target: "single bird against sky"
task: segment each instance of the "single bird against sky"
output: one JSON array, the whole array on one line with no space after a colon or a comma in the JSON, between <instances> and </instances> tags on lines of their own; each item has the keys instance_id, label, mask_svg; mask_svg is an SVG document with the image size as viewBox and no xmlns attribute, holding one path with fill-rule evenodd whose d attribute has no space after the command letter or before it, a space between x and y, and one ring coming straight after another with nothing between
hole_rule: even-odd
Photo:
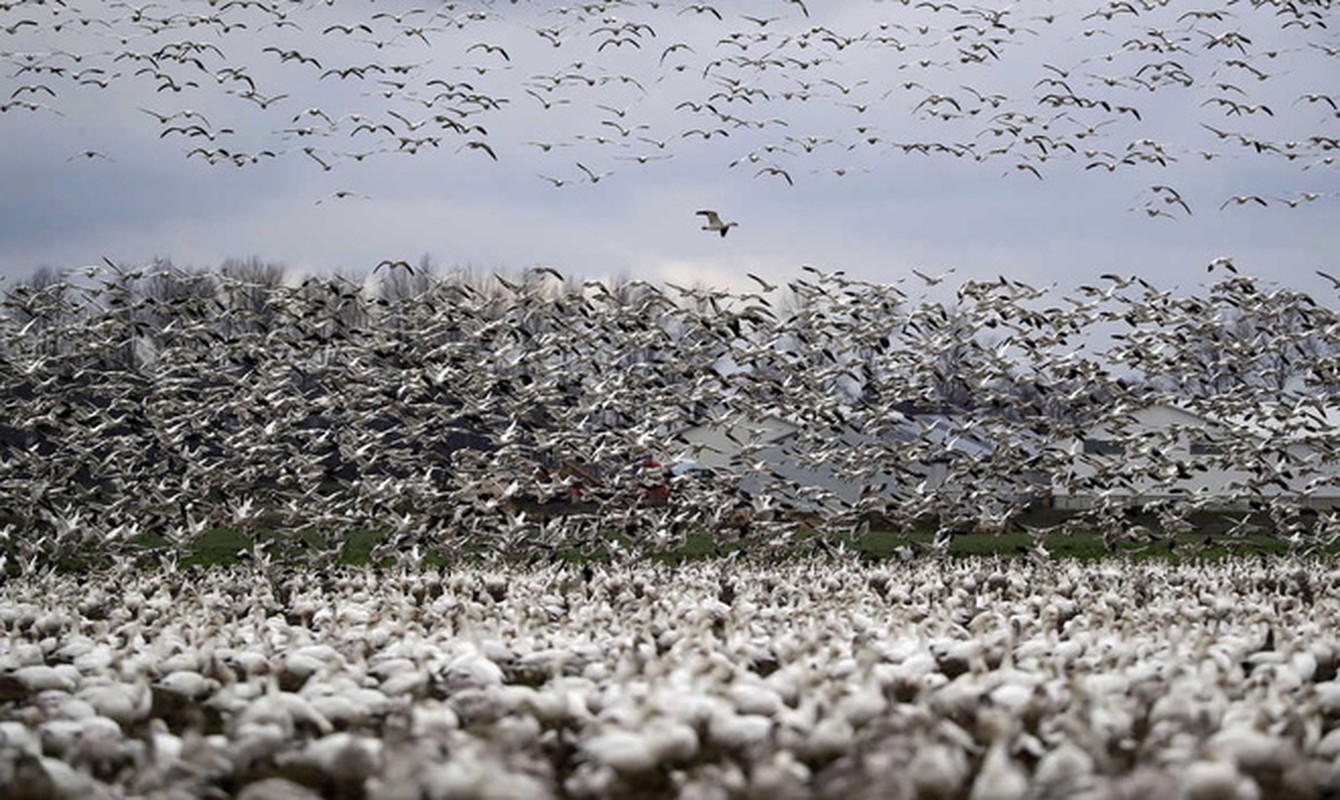
<instances>
[{"instance_id":1,"label":"single bird against sky","mask_svg":"<svg viewBox=\"0 0 1340 800\"><path fill-rule=\"evenodd\" d=\"M727 222L723 222L716 210L700 210L695 213L706 218L702 230L708 231L717 232L724 238L731 227L738 226L738 222L734 221Z\"/></svg>"}]
</instances>

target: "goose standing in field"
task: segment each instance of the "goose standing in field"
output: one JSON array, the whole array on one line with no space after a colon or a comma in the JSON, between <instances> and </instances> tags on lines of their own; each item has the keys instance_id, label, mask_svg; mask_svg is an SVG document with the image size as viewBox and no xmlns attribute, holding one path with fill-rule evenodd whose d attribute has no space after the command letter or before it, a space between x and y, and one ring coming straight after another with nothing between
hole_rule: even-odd
<instances>
[{"instance_id":1,"label":"goose standing in field","mask_svg":"<svg viewBox=\"0 0 1340 800\"><path fill-rule=\"evenodd\" d=\"M728 222L723 222L716 210L700 210L695 213L706 218L702 230L708 231L717 232L724 238L731 227L738 226L739 223L734 221Z\"/></svg>"}]
</instances>

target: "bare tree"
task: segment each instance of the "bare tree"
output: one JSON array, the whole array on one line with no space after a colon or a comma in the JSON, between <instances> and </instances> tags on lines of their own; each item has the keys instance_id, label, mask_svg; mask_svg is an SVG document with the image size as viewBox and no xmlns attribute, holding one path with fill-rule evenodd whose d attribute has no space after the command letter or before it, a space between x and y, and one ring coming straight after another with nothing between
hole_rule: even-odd
<instances>
[{"instance_id":1,"label":"bare tree","mask_svg":"<svg viewBox=\"0 0 1340 800\"><path fill-rule=\"evenodd\" d=\"M6 350L16 350L39 356L57 356L68 348L69 344L60 333L65 326L74 321L78 314L68 279L68 274L46 265L35 270L27 280L16 283L9 287L3 303L6 315L17 328L16 333L22 333L22 340L2 342Z\"/></svg>"},{"instance_id":2,"label":"bare tree","mask_svg":"<svg viewBox=\"0 0 1340 800\"><path fill-rule=\"evenodd\" d=\"M285 268L282 264L262 261L257 255L244 259L227 259L219 268L219 291L226 310L222 322L223 332L227 337L244 331L261 332L268 331L278 319L278 311L271 301L276 289L284 283Z\"/></svg>"}]
</instances>

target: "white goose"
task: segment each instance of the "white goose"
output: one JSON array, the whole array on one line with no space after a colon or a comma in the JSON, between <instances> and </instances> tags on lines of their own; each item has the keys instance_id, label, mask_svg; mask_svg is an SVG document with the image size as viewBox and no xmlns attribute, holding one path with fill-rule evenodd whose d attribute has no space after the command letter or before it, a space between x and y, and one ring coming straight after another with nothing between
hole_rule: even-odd
<instances>
[{"instance_id":1,"label":"white goose","mask_svg":"<svg viewBox=\"0 0 1340 800\"><path fill-rule=\"evenodd\" d=\"M706 220L701 230L717 232L724 238L731 227L738 226L738 222L733 221L729 222L723 222L716 210L699 210L695 214L704 216Z\"/></svg>"}]
</instances>

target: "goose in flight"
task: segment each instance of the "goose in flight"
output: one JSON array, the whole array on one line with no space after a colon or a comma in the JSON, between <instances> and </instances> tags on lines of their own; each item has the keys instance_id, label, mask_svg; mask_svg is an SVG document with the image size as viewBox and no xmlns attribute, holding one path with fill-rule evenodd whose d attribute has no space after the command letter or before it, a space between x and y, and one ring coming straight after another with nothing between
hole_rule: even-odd
<instances>
[{"instance_id":1,"label":"goose in flight","mask_svg":"<svg viewBox=\"0 0 1340 800\"><path fill-rule=\"evenodd\" d=\"M603 178L611 176L614 172L609 172L597 173L579 162L576 163L577 167L581 169L588 177L591 183L596 184Z\"/></svg>"},{"instance_id":2,"label":"goose in flight","mask_svg":"<svg viewBox=\"0 0 1340 800\"><path fill-rule=\"evenodd\" d=\"M716 210L700 210L695 213L703 216L707 219L701 230L719 232L723 239L727 234L729 229L733 226L737 226L738 222L733 221L729 222L723 222Z\"/></svg>"}]
</instances>

